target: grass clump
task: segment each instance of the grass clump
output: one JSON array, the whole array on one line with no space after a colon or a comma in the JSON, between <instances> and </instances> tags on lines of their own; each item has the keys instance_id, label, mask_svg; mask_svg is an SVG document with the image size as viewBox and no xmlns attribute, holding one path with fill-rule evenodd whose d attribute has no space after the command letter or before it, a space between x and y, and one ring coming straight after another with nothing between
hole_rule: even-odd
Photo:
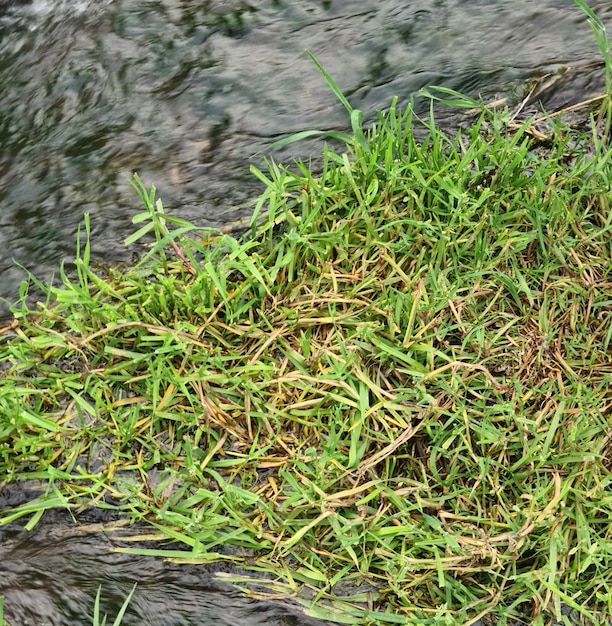
<instances>
[{"instance_id":1,"label":"grass clump","mask_svg":"<svg viewBox=\"0 0 612 626\"><path fill-rule=\"evenodd\" d=\"M321 174L316 176L303 164L292 170L272 163L266 173L253 169L266 188L257 203L251 232L241 238L199 228L164 213L161 203L135 178L145 209L134 221L144 224L129 241L153 234L151 251L133 268L93 270L86 242L77 253L75 278L62 273L62 286L47 288L48 302L31 311L22 299L0 345L0 468L7 481L46 480L47 493L28 506L3 512L3 522L53 506L117 508L189 548L159 554L203 563L223 559L275 576L267 591L298 596L312 615L340 623L466 624L486 615L504 621L528 613L540 624L570 606L584 623L600 624L599 611L611 611L612 264L609 147L597 132L582 137L555 120L545 141L535 139L527 121L509 133L504 112L483 111L474 126L451 137L394 104L368 131L347 140L346 151L325 150ZM426 139L417 142L413 128L424 124Z\"/></svg>"}]
</instances>

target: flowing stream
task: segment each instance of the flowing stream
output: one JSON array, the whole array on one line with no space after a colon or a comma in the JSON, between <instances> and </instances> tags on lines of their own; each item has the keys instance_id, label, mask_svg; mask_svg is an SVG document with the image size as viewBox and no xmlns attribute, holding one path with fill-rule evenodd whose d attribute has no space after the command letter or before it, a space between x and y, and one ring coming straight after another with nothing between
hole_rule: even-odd
<instances>
[{"instance_id":1,"label":"flowing stream","mask_svg":"<svg viewBox=\"0 0 612 626\"><path fill-rule=\"evenodd\" d=\"M103 262L128 261L141 249L126 249L122 241L134 230L130 219L141 207L128 179L136 171L148 185L155 184L167 210L202 225L222 227L248 219L253 200L262 188L249 171L249 164L263 165L263 156L251 157L282 136L305 129L347 129L347 115L303 50L310 50L339 84L351 102L370 119L396 95L405 106L421 87L436 84L489 100L504 95L518 97L527 81L567 68L588 66L602 60L585 17L571 0L235 0L0 0L0 298L15 302L27 268L43 281L49 280L61 262L70 263L84 212L91 213L93 258ZM315 623L290 605L255 603L227 590L210 572L112 553L113 540L103 533L85 532L70 516L50 513L30 532L18 522L0 529L0 591L13 626L87 624L99 583L104 601L116 610L135 581L140 583L125 624L175 625L184 624L306 625ZM602 90L603 70L596 65L551 84L544 105L556 107L581 100ZM271 154L282 160L318 158L321 141L297 143ZM592 0L591 6L606 23L612 22L612 1ZM416 110L425 111L427 103L416 98ZM0 306L0 318L10 310L5 300Z\"/></svg>"},{"instance_id":2,"label":"flowing stream","mask_svg":"<svg viewBox=\"0 0 612 626\"><path fill-rule=\"evenodd\" d=\"M247 599L223 581L223 574L233 573L227 563L213 567L178 564L156 558L115 552L115 548L135 546L132 538L150 530L119 525L109 511L89 510L74 517L64 510L52 510L45 514L42 521L31 530L25 530L23 523L12 523L0 528L0 595L5 596L5 616L11 626L91 626L96 593L100 587L101 616L108 613L110 626L135 582L136 588L121 626L316 626L323 623L307 617L296 603ZM160 543L138 541L138 546L160 548ZM0 503L6 505L9 499L0 495Z\"/></svg>"}]
</instances>

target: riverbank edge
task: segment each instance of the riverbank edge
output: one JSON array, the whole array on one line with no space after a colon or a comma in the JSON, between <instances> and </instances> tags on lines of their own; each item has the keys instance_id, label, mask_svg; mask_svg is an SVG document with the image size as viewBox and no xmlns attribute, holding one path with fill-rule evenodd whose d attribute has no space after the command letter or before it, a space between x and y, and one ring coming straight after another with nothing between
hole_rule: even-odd
<instances>
[{"instance_id":1,"label":"riverbank edge","mask_svg":"<svg viewBox=\"0 0 612 626\"><path fill-rule=\"evenodd\" d=\"M412 109L398 110L395 102L371 130L359 132L361 120L349 109L354 131L342 153L326 147L322 174L270 163L269 172L253 171L267 187L257 203L250 236L237 238L194 226L165 213L153 190L134 180L146 209L133 220L140 226L128 243L153 235L154 245L136 267L102 273L92 270L87 237L78 245L75 280L62 273L63 286L47 288L48 302L30 311L24 286L14 322L2 332L0 400L3 412L0 458L7 480L48 480L48 494L27 507L2 513L4 522L33 513L32 525L49 506L101 506L119 509L189 547L191 552L173 555L195 563L228 558L214 547L230 544L244 553L235 562L279 576L269 592L307 597L311 615L341 623L469 623L488 614L507 619L529 608L538 624L567 604L593 624L597 610L608 610L609 544L610 315L612 262L610 257L609 162L605 121L584 135L554 120L543 140L528 121L510 128L510 112L483 110L476 124L451 138L427 121L425 141L414 140Z\"/></svg>"}]
</instances>

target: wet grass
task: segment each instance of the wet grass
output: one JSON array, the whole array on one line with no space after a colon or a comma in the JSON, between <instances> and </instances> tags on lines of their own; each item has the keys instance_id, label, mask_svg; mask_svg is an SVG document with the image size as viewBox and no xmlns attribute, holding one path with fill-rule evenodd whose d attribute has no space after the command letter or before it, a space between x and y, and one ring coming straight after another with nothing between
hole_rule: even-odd
<instances>
[{"instance_id":1,"label":"wet grass","mask_svg":"<svg viewBox=\"0 0 612 626\"><path fill-rule=\"evenodd\" d=\"M182 547L153 553L200 563L225 560L252 570L253 576L226 577L252 593L299 598L310 615L345 624L469 624L484 616L503 624L525 614L541 625L570 606L583 624L598 624L612 608L612 251L610 198L609 99L604 97L600 116L591 118L591 132L581 133L551 116L544 138L527 120L517 125L509 112L482 109L476 124L452 136L393 104L370 129L346 138L344 150L325 149L322 171L316 176L304 165L253 170L265 188L256 205L251 233L239 238L195 226L164 213L160 200L135 177L145 210L133 219L139 228L127 243L151 236L151 249L134 268L95 270L89 258L89 222L81 235L73 277L62 271L60 286L46 287L47 301L30 310L24 284L13 322L2 329L0 349L0 468L5 481L44 481L46 493L28 505L0 513L2 523L28 516L31 525L50 507L109 506L147 523ZM424 127L426 139L415 140L416 126ZM476 105L449 92L457 104ZM362 121L350 110L353 126Z\"/></svg>"}]
</instances>

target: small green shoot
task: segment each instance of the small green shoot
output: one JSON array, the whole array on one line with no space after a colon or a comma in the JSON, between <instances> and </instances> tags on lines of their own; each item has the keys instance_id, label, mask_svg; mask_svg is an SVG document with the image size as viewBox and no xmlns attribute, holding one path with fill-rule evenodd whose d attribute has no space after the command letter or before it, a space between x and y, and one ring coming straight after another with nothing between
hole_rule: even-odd
<instances>
[{"instance_id":1,"label":"small green shoot","mask_svg":"<svg viewBox=\"0 0 612 626\"><path fill-rule=\"evenodd\" d=\"M94 605L93 626L106 626L107 619L107 615L101 616L100 613L100 602L101 586L99 586L97 591ZM111 626L120 626L129 604L136 589L137 584L135 584L125 600Z\"/></svg>"}]
</instances>

